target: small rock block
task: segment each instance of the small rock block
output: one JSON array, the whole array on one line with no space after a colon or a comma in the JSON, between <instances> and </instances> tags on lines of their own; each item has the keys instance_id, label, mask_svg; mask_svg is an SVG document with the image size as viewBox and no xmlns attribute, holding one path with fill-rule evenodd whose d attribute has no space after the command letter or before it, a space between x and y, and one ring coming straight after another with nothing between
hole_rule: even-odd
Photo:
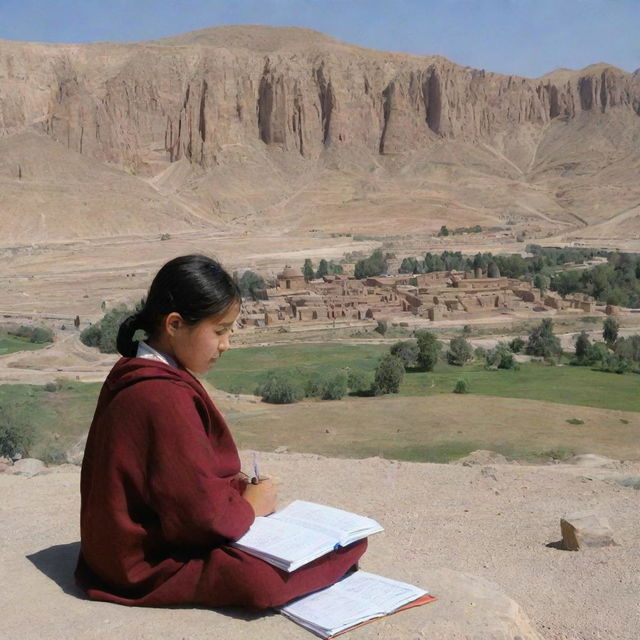
<instances>
[{"instance_id":1,"label":"small rock block","mask_svg":"<svg viewBox=\"0 0 640 640\"><path fill-rule=\"evenodd\" d=\"M560 523L564 549L575 551L588 547L598 547L613 546L617 545L613 538L613 532L607 519L594 514L588 514L584 515L578 515L561 518Z\"/></svg>"}]
</instances>

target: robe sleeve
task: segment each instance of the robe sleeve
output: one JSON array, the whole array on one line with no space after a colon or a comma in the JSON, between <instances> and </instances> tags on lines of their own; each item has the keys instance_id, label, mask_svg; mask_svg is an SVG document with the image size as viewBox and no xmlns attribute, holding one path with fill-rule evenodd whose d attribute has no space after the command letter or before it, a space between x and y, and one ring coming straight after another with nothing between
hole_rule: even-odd
<instances>
[{"instance_id":1,"label":"robe sleeve","mask_svg":"<svg viewBox=\"0 0 640 640\"><path fill-rule=\"evenodd\" d=\"M147 461L146 482L150 506L158 515L163 536L168 543L179 546L213 547L241 537L249 528L255 517L253 507L242 497L234 475L221 477L221 470L230 467L229 460L237 460L237 451L228 432L220 448L214 446L206 431L198 406L202 401L186 387L170 383L173 393L167 393L166 382L163 391L146 395L150 429L149 455Z\"/></svg>"}]
</instances>

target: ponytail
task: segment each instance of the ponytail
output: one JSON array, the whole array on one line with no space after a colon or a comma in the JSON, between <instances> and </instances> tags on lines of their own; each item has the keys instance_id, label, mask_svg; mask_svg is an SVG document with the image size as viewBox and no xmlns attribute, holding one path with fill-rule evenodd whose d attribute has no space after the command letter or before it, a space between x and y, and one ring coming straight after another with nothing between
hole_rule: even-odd
<instances>
[{"instance_id":1,"label":"ponytail","mask_svg":"<svg viewBox=\"0 0 640 640\"><path fill-rule=\"evenodd\" d=\"M142 328L140 324L140 318L137 313L126 318L121 324L119 328L116 343L118 352L125 357L135 357L137 353L138 343L133 341L133 338L136 331Z\"/></svg>"}]
</instances>

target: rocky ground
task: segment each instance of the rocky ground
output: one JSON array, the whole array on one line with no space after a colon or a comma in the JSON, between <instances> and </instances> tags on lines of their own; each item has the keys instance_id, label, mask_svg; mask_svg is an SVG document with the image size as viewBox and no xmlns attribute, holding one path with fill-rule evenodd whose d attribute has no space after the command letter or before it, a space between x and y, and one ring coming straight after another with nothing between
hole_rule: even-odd
<instances>
[{"instance_id":1,"label":"rocky ground","mask_svg":"<svg viewBox=\"0 0 640 640\"><path fill-rule=\"evenodd\" d=\"M372 538L361 568L423 586L439 598L435 603L393 616L352 632L351 638L464 639L630 640L636 638L640 620L640 537L639 482L640 464L614 462L588 456L569 464L542 466L513 465L491 453L474 453L465 464L446 465L402 463L379 459L337 460L308 454L261 454L261 467L281 479L280 504L299 498L330 504L375 517L386 529ZM5 579L0 582L0 608L3 637L63 639L121 638L127 640L154 638L308 638L310 634L277 614L250 615L238 610L216 611L186 607L175 609L135 609L85 600L74 585L71 575L78 549L79 468L68 465L47 470L32 477L4 472L0 476L0 538L3 542L0 559ZM618 545L570 552L553 546L560 538L560 517L577 512L590 512L609 519ZM246 467L250 468L250 452L242 453Z\"/></svg>"}]
</instances>

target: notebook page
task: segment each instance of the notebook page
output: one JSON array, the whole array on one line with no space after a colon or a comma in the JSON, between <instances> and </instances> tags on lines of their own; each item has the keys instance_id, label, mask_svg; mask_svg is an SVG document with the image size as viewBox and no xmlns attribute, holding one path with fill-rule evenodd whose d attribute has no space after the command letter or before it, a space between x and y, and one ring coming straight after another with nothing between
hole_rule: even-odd
<instances>
[{"instance_id":1,"label":"notebook page","mask_svg":"<svg viewBox=\"0 0 640 640\"><path fill-rule=\"evenodd\" d=\"M305 557L312 555L314 551L320 547L332 548L335 543L333 538L320 533L310 532L309 530L290 523L283 523L268 517L258 517L245 535L238 539L234 544L240 548L255 549L262 553L292 561L298 558Z\"/></svg>"}]
</instances>

